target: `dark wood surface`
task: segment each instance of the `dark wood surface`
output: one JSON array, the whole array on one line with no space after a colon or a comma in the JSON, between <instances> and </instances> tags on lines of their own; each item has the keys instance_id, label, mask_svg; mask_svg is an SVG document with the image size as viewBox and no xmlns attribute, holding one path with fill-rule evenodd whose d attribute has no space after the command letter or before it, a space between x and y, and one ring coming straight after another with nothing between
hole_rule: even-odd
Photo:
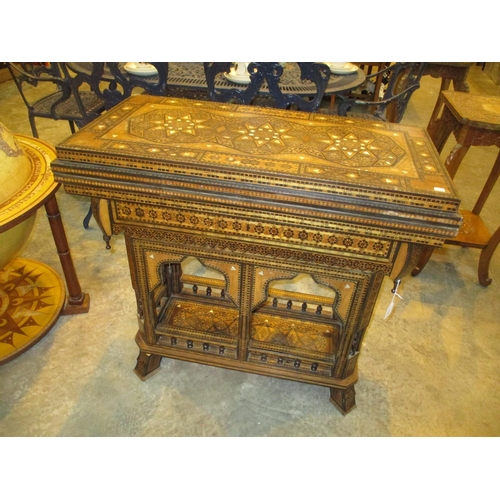
<instances>
[{"instance_id":1,"label":"dark wood surface","mask_svg":"<svg viewBox=\"0 0 500 500\"><path fill-rule=\"evenodd\" d=\"M456 235L459 224L459 200L450 179L424 129L333 116L229 104L134 95L58 146L58 158L51 167L68 192L97 198L110 201L107 223L113 233L124 232L139 316L139 329L136 339L140 351L135 371L144 380L158 368L163 356L329 387L331 402L344 414L354 408L358 355L385 275L398 280L413 268L424 245L440 246L445 239Z\"/></svg>"},{"instance_id":2,"label":"dark wood surface","mask_svg":"<svg viewBox=\"0 0 500 500\"><path fill-rule=\"evenodd\" d=\"M6 63L0 63L0 83L2 83L4 82L12 79L11 75L9 71Z\"/></svg>"}]
</instances>

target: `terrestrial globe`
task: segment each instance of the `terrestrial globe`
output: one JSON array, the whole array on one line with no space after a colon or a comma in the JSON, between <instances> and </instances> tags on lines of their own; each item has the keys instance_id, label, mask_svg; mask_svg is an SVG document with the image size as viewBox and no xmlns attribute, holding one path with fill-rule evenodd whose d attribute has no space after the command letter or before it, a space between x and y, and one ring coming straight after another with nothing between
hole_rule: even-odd
<instances>
[{"instance_id":1,"label":"terrestrial globe","mask_svg":"<svg viewBox=\"0 0 500 500\"><path fill-rule=\"evenodd\" d=\"M32 174L32 163L26 154L18 141L10 131L0 121L0 212L10 205L13 198L18 197L29 182ZM4 268L19 252L27 240L34 225L36 214L36 210L33 215L4 232L0 233L0 270Z\"/></svg>"}]
</instances>

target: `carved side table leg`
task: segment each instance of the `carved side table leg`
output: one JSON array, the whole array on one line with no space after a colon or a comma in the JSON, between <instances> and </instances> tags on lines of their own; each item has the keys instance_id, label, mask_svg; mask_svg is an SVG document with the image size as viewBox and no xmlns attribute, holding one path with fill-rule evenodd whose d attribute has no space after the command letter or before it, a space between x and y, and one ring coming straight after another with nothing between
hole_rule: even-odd
<instances>
[{"instance_id":1,"label":"carved side table leg","mask_svg":"<svg viewBox=\"0 0 500 500\"><path fill-rule=\"evenodd\" d=\"M55 195L46 202L45 207L51 230L63 271L65 278L69 296L61 315L68 315L85 313L89 311L90 301L89 295L82 292L80 285L72 259L64 228Z\"/></svg>"},{"instance_id":2,"label":"carved side table leg","mask_svg":"<svg viewBox=\"0 0 500 500\"><path fill-rule=\"evenodd\" d=\"M431 137L434 130L439 116L442 110L444 105L441 98L439 92L438 98L436 102L435 107L431 116L427 129ZM440 92L444 90L448 90L451 83L451 79L443 78L441 83Z\"/></svg>"},{"instance_id":3,"label":"carved side table leg","mask_svg":"<svg viewBox=\"0 0 500 500\"><path fill-rule=\"evenodd\" d=\"M475 214L479 214L481 211L489 196L497 181L500 176L500 153L496 157L495 163L491 171L480 195L477 200L475 205L472 211Z\"/></svg>"},{"instance_id":4,"label":"carved side table leg","mask_svg":"<svg viewBox=\"0 0 500 500\"><path fill-rule=\"evenodd\" d=\"M414 269L412 270L411 275L413 276L417 276L424 268L430 259L434 250L434 246L425 246L422 250L418 261Z\"/></svg>"},{"instance_id":5,"label":"carved side table leg","mask_svg":"<svg viewBox=\"0 0 500 500\"><path fill-rule=\"evenodd\" d=\"M479 262L478 273L478 277L481 285L485 286L489 286L493 280L489 276L489 269L490 261L496 249L500 242L500 228L499 226L490 239L487 246L481 252Z\"/></svg>"},{"instance_id":6,"label":"carved side table leg","mask_svg":"<svg viewBox=\"0 0 500 500\"><path fill-rule=\"evenodd\" d=\"M440 118L433 122L429 122L427 129L432 141L435 146L438 153L441 153L445 145L453 130L457 125L455 118L448 108L445 105Z\"/></svg>"},{"instance_id":7,"label":"carved side table leg","mask_svg":"<svg viewBox=\"0 0 500 500\"><path fill-rule=\"evenodd\" d=\"M160 367L162 356L147 353L143 351L140 351L137 359L137 363L134 371L140 379L144 381L154 374L156 370Z\"/></svg>"},{"instance_id":8,"label":"carved side table leg","mask_svg":"<svg viewBox=\"0 0 500 500\"><path fill-rule=\"evenodd\" d=\"M463 159L468 151L470 147L468 144L466 145L458 143L454 147L445 161L445 165L449 174L452 180L454 178L459 167Z\"/></svg>"},{"instance_id":9,"label":"carved side table leg","mask_svg":"<svg viewBox=\"0 0 500 500\"><path fill-rule=\"evenodd\" d=\"M354 384L345 388L330 388L330 401L344 416L356 407L355 399L355 389Z\"/></svg>"}]
</instances>

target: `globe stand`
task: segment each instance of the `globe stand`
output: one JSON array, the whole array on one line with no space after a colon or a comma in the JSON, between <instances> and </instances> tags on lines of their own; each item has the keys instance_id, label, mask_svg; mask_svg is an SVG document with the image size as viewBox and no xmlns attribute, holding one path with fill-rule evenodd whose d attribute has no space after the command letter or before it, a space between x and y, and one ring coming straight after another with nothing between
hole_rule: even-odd
<instances>
[{"instance_id":1,"label":"globe stand","mask_svg":"<svg viewBox=\"0 0 500 500\"><path fill-rule=\"evenodd\" d=\"M60 315L80 314L88 312L90 305L89 295L82 292L73 263L55 194L59 187L50 169L50 163L56 157L54 149L45 142L26 136L15 135L33 164L33 174L29 183L0 210L0 233L5 232L29 218L44 204L52 234L63 271L66 286L56 271L40 262L19 258L14 259L0 271L0 365L14 358L28 349L48 333Z\"/></svg>"},{"instance_id":2,"label":"globe stand","mask_svg":"<svg viewBox=\"0 0 500 500\"><path fill-rule=\"evenodd\" d=\"M58 273L43 263L22 258L16 258L0 272L0 365L21 354L44 337L50 330L60 315L65 303L65 287Z\"/></svg>"}]
</instances>

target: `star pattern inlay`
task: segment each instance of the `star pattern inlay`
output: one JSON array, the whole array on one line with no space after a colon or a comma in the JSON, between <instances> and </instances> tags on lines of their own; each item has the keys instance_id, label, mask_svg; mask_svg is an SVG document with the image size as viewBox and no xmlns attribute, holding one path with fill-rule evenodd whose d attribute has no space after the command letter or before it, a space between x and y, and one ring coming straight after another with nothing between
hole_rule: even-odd
<instances>
[{"instance_id":1,"label":"star pattern inlay","mask_svg":"<svg viewBox=\"0 0 500 500\"><path fill-rule=\"evenodd\" d=\"M156 110L131 118L129 126L129 134L156 142L169 142L172 140L182 142L196 142L201 139L211 141L215 140L217 130L212 129L214 118L210 113L196 109L191 112L187 112L182 110L168 109L170 110Z\"/></svg>"},{"instance_id":2,"label":"star pattern inlay","mask_svg":"<svg viewBox=\"0 0 500 500\"><path fill-rule=\"evenodd\" d=\"M28 268L25 264L17 268L7 268L0 272L0 344L15 348L29 339L31 335L29 328L33 326L38 327L45 324L54 306L54 300L55 286L41 286L40 281L41 274L38 269ZM4 348L0 348L0 354L4 353ZM45 312L48 307L49 313Z\"/></svg>"},{"instance_id":3,"label":"star pattern inlay","mask_svg":"<svg viewBox=\"0 0 500 500\"><path fill-rule=\"evenodd\" d=\"M245 154L261 155L296 154L298 160L306 160L307 155L348 167L364 168L377 167L393 168L406 153L392 137L369 129L354 127L350 130L344 127L292 122L279 117L259 116L244 117L240 120L229 119L223 115L194 107L186 109L156 109L130 119L129 126L129 133L150 141L167 144L198 143L204 142L208 146L217 144Z\"/></svg>"}]
</instances>

